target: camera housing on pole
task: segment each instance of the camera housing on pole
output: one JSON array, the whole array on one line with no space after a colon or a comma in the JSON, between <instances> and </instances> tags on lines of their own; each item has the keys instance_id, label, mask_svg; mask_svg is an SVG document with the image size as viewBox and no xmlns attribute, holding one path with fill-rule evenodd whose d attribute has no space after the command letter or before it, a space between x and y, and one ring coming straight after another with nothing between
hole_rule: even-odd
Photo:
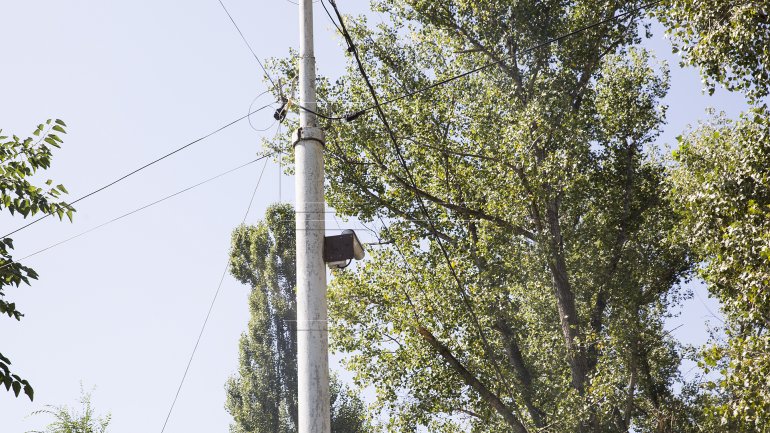
<instances>
[{"instance_id":1,"label":"camera housing on pole","mask_svg":"<svg viewBox=\"0 0 770 433\"><path fill-rule=\"evenodd\" d=\"M324 260L329 268L336 269L342 269L348 266L352 260L362 260L365 256L365 250L353 230L344 230L340 235L324 237Z\"/></svg>"}]
</instances>

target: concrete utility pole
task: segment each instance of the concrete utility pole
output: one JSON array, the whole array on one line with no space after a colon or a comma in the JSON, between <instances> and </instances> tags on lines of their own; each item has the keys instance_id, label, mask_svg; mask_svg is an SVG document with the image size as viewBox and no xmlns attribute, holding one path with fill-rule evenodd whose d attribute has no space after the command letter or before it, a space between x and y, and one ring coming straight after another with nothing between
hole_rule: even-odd
<instances>
[{"instance_id":1,"label":"concrete utility pole","mask_svg":"<svg viewBox=\"0 0 770 433\"><path fill-rule=\"evenodd\" d=\"M324 133L317 125L317 117L312 113L300 108L300 126L293 136L296 174L296 231L298 366L298 433L330 433L330 412L327 321L326 271L323 253L325 231L324 176ZM315 63L313 40L313 0L299 0L300 26L300 51L299 80L300 106L316 112Z\"/></svg>"}]
</instances>

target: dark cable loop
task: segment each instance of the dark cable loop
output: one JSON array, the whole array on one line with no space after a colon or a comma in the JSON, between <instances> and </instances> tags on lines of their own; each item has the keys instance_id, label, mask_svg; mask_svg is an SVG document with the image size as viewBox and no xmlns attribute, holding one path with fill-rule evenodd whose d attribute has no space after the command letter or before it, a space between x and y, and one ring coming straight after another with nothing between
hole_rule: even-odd
<instances>
[{"instance_id":1,"label":"dark cable loop","mask_svg":"<svg viewBox=\"0 0 770 433\"><path fill-rule=\"evenodd\" d=\"M263 129L256 128L253 124L251 120L251 111L254 105L257 101L261 97L271 91L268 89L258 94L252 101L247 111L248 115L247 119L250 127L256 132L264 132L272 128L275 122L272 123L267 127ZM280 80L279 83L280 85Z\"/></svg>"}]
</instances>

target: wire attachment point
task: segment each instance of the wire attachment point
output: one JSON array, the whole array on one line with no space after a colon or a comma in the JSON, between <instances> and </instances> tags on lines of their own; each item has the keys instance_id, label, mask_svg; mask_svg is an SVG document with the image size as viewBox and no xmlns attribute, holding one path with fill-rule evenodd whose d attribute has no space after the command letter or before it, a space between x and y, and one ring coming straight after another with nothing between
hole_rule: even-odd
<instances>
[{"instance_id":1,"label":"wire attachment point","mask_svg":"<svg viewBox=\"0 0 770 433\"><path fill-rule=\"evenodd\" d=\"M273 115L274 119L280 122L284 120L286 118L287 112L287 107L289 100L284 97L283 96L281 106L277 109L276 110Z\"/></svg>"},{"instance_id":2,"label":"wire attachment point","mask_svg":"<svg viewBox=\"0 0 770 433\"><path fill-rule=\"evenodd\" d=\"M343 118L346 122L351 123L354 121L366 112L366 110L361 110L356 112L355 112L344 115Z\"/></svg>"}]
</instances>

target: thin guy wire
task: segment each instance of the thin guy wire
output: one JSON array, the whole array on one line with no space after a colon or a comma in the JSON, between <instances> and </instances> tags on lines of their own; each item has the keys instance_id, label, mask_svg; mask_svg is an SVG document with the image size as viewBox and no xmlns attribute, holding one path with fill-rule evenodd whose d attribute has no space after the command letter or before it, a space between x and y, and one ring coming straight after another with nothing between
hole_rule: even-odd
<instances>
[{"instance_id":1,"label":"thin guy wire","mask_svg":"<svg viewBox=\"0 0 770 433\"><path fill-rule=\"evenodd\" d=\"M2 269L14 263L19 263L32 257L52 249L76 239L132 215L196 188L210 182L255 163L265 158L272 156L272 154L268 154L253 160L234 168L202 181L159 199L116 217L80 233L34 252L19 259L8 263L0 267Z\"/></svg>"},{"instance_id":2,"label":"thin guy wire","mask_svg":"<svg viewBox=\"0 0 770 433\"><path fill-rule=\"evenodd\" d=\"M478 331L488 357L492 360L493 367L499 379L505 387L508 393L512 395L510 386L503 376L498 364L494 357L485 333L475 313L474 308L454 267L445 246L437 234L437 230L433 221L429 219L430 215L421 196L415 192L419 207L428 220L432 236L438 245L455 282L460 296ZM378 96L360 59L355 45L345 26L343 18L334 0L329 0L344 32L344 36L347 42L364 80L375 103L378 115L386 129L396 152L400 164L405 171L408 179L416 191L417 184L404 158L396 137L378 100Z\"/></svg>"},{"instance_id":3,"label":"thin guy wire","mask_svg":"<svg viewBox=\"0 0 770 433\"><path fill-rule=\"evenodd\" d=\"M207 134L184 145L134 170L111 182L67 204L67 206L71 206L109 188L122 181L147 168L189 147L214 135L247 118L251 115L271 106L268 104L257 109ZM29 227L51 216L50 213L42 216L2 236L3 239Z\"/></svg>"},{"instance_id":4,"label":"thin guy wire","mask_svg":"<svg viewBox=\"0 0 770 433\"><path fill-rule=\"evenodd\" d=\"M393 245L396 251L406 265L407 273L419 288L426 300L429 304L432 311L429 311L430 314L435 312L433 303L425 288L421 279L417 278L416 274L413 270L405 255L392 235L389 227L385 222L383 218L378 215L378 217L388 237L393 240ZM408 301L411 306L420 326L422 326L422 322L421 317L406 289L402 289ZM377 237L379 242L382 242L378 235ZM402 285L396 284L397 288Z\"/></svg>"},{"instance_id":5,"label":"thin guy wire","mask_svg":"<svg viewBox=\"0 0 770 433\"><path fill-rule=\"evenodd\" d=\"M324 115L306 107L298 105L299 108L327 120L346 120L351 121L363 114L374 109L409 98L416 95L458 80L514 58L514 56L506 56L498 60L487 63L458 75L447 78L421 88L403 94L399 96L376 103L354 112L340 116L336 116ZM655 6L664 0L658 0L631 10L577 29L571 32L550 39L521 51L517 55L527 54L538 49L545 47L607 23L621 19L645 9Z\"/></svg>"},{"instance_id":6,"label":"thin guy wire","mask_svg":"<svg viewBox=\"0 0 770 433\"><path fill-rule=\"evenodd\" d=\"M161 430L161 433L164 433L166 427L178 398L201 340L216 301L220 293L223 282L226 276L232 259L228 256L227 263L221 276L220 280L198 336L194 347L187 364L183 375ZM268 160L266 159L255 187L253 191L246 211L241 224L244 224L249 214L257 191L261 182Z\"/></svg>"},{"instance_id":7,"label":"thin guy wire","mask_svg":"<svg viewBox=\"0 0 770 433\"><path fill-rule=\"evenodd\" d=\"M270 82L273 88L277 86L259 58L242 32L234 19L222 1L223 0L217 0L225 12L236 29L244 42L258 63L263 72Z\"/></svg>"}]
</instances>

